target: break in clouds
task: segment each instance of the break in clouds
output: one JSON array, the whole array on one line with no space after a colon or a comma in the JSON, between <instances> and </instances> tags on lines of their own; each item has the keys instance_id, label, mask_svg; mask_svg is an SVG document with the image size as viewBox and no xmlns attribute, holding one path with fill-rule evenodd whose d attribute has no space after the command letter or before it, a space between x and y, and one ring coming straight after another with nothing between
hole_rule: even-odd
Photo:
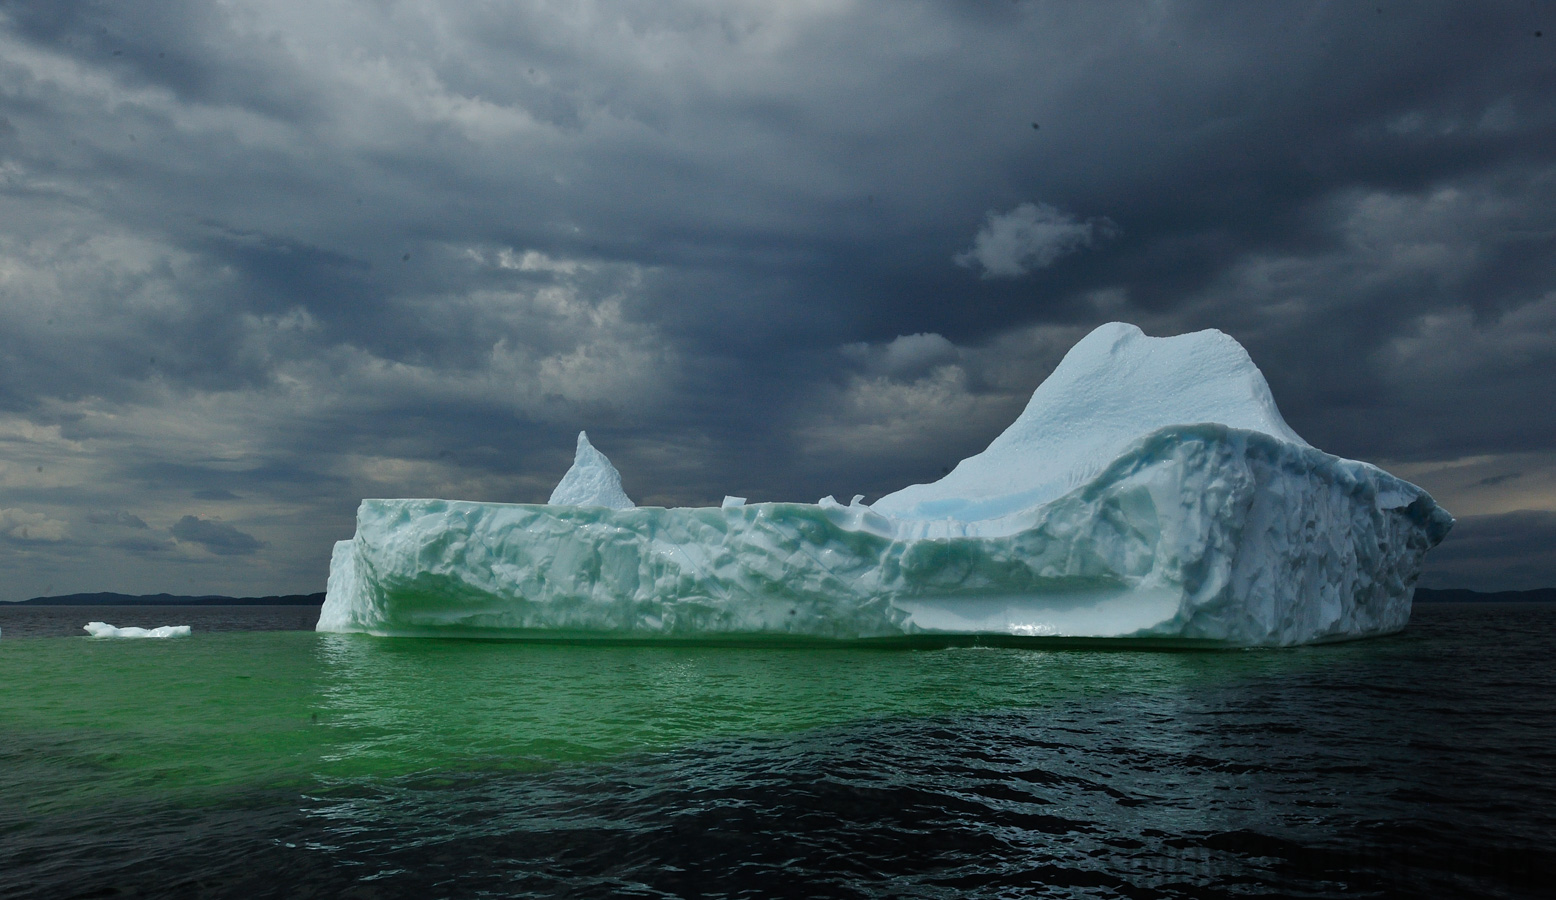
<instances>
[{"instance_id":1,"label":"break in clouds","mask_svg":"<svg viewBox=\"0 0 1556 900\"><path fill-rule=\"evenodd\" d=\"M9 598L92 590L262 594L321 591L331 542L350 535L356 501L372 495L543 501L567 467L580 428L620 467L627 492L644 505L880 494L935 477L999 433L1072 343L1101 321L1128 320L1154 335L1218 327L1248 346L1293 428L1323 450L1376 462L1430 490L1462 523L1430 559L1427 584L1495 589L1556 584L1545 518L1556 513L1556 449L1545 397L1556 394L1556 98L1549 5L1454 8L1408 4L1266 6L862 3L627 3L541 9L420 3L0 3L0 547Z\"/></svg>"}]
</instances>

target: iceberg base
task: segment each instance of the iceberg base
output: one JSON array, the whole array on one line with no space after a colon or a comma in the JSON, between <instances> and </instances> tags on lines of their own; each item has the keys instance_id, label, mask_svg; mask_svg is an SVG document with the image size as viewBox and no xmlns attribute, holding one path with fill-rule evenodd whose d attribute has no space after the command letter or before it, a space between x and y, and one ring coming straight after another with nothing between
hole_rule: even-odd
<instances>
[{"instance_id":1,"label":"iceberg base","mask_svg":"<svg viewBox=\"0 0 1556 900\"><path fill-rule=\"evenodd\" d=\"M691 509L581 507L426 500L363 500L355 537L336 546L319 631L552 639L746 641L1099 639L1228 646L1284 646L1392 633L1405 626L1424 553L1445 535L1453 520L1419 489L1374 467L1253 431L1210 424L1166 427L1139 440L1096 477L1053 500L1006 516L974 522L889 518L861 505L772 503Z\"/></svg>"}]
</instances>

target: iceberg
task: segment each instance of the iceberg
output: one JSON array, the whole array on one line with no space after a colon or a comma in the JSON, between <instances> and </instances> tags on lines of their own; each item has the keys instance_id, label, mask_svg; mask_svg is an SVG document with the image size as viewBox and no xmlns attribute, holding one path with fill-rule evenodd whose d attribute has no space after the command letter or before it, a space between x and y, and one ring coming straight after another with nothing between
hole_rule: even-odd
<instances>
[{"instance_id":1,"label":"iceberg","mask_svg":"<svg viewBox=\"0 0 1556 900\"><path fill-rule=\"evenodd\" d=\"M192 629L187 625L163 626L151 629L136 627L116 627L103 622L94 621L87 624L82 628L95 638L157 638L186 637L191 635Z\"/></svg>"},{"instance_id":2,"label":"iceberg","mask_svg":"<svg viewBox=\"0 0 1556 900\"><path fill-rule=\"evenodd\" d=\"M336 543L318 630L382 635L625 640L961 640L1092 639L1246 647L1295 645L1387 634L1405 627L1424 554L1444 538L1454 521L1425 491L1369 464L1326 454L1304 441L1282 419L1264 377L1238 342L1217 330L1154 339L1130 324L1101 325L1072 348L1006 432L937 482L906 487L874 502L746 503L732 496L717 508L633 507L613 466L580 433L576 460L547 505L375 498L361 502L354 538Z\"/></svg>"}]
</instances>

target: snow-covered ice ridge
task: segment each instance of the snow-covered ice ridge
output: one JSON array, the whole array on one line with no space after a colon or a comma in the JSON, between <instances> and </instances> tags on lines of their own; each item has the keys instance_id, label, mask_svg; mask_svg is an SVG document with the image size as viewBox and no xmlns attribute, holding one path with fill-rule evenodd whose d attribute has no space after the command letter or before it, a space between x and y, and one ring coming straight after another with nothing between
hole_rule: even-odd
<instances>
[{"instance_id":1,"label":"snow-covered ice ridge","mask_svg":"<svg viewBox=\"0 0 1556 900\"><path fill-rule=\"evenodd\" d=\"M319 630L378 634L625 639L798 638L854 640L925 635L972 635L1201 641L1232 646L1281 646L1390 633L1405 626L1424 554L1446 535L1454 520L1422 490L1366 463L1338 458L1309 446L1284 423L1262 375L1236 340L1215 330L1151 339L1129 324L1100 326L1072 349L1008 430L937 483L907 487L872 504L726 502L721 508L632 507L614 467L580 435L576 461L547 506L407 499L362 501L354 539L336 543Z\"/></svg>"}]
</instances>

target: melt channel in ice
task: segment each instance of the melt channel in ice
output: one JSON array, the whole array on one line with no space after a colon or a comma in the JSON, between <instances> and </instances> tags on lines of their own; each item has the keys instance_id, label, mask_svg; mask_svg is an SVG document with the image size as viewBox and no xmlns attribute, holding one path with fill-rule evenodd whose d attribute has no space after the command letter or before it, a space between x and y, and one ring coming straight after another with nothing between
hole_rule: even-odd
<instances>
[{"instance_id":1,"label":"melt channel in ice","mask_svg":"<svg viewBox=\"0 0 1556 900\"><path fill-rule=\"evenodd\" d=\"M1389 633L1405 627L1424 554L1444 537L1454 521L1424 491L1369 464L1325 454L1301 439L1282 419L1263 376L1237 341L1216 330L1153 339L1129 324L1101 325L1073 347L1006 432L939 481L905 488L871 503L743 503L732 497L718 508L633 507L613 466L580 435L576 461L547 506L406 499L362 501L353 539L336 543L319 630L378 634L613 639L862 639L969 636L1129 639L1242 646L1281 646Z\"/></svg>"},{"instance_id":2,"label":"melt channel in ice","mask_svg":"<svg viewBox=\"0 0 1556 900\"><path fill-rule=\"evenodd\" d=\"M93 621L82 627L90 636L100 638L165 638L190 636L192 632L191 626L185 625L163 626L150 629L138 627L117 627L103 622Z\"/></svg>"}]
</instances>

